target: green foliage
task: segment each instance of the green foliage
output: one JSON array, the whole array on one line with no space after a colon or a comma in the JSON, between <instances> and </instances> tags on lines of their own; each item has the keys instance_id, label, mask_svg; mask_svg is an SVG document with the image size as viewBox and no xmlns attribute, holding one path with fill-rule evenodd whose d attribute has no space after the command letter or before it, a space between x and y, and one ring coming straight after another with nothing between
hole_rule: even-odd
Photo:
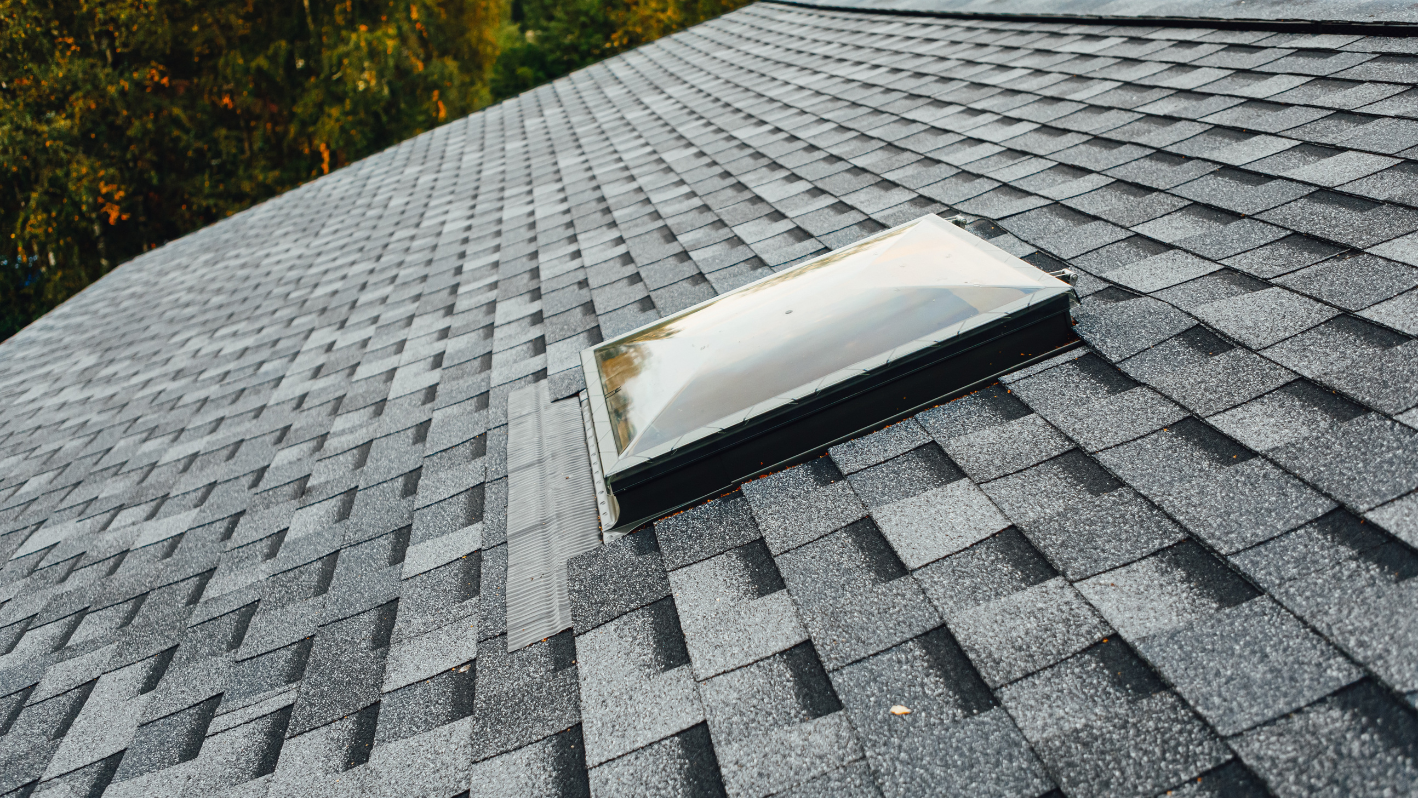
<instances>
[{"instance_id":1,"label":"green foliage","mask_svg":"<svg viewBox=\"0 0 1418 798\"><path fill-rule=\"evenodd\" d=\"M742 4L747 0L606 0L408 0L0 0L0 341L131 257L357 159L563 74Z\"/></svg>"},{"instance_id":2,"label":"green foliage","mask_svg":"<svg viewBox=\"0 0 1418 798\"><path fill-rule=\"evenodd\" d=\"M476 109L488 101L487 76L498 52L495 33L503 19L500 0L0 0L0 224L0 338L6 337L127 258L321 174Z\"/></svg>"},{"instance_id":3,"label":"green foliage","mask_svg":"<svg viewBox=\"0 0 1418 798\"><path fill-rule=\"evenodd\" d=\"M554 78L747 4L748 0L511 0L510 16L515 29L514 39L506 40L491 75L491 89L494 100L509 97Z\"/></svg>"}]
</instances>

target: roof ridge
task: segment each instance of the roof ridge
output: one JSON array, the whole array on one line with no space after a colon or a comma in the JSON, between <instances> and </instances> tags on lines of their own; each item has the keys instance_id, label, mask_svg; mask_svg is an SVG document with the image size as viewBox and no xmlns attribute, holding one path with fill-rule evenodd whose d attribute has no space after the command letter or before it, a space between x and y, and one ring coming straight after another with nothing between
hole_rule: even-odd
<instances>
[{"instance_id":1,"label":"roof ridge","mask_svg":"<svg viewBox=\"0 0 1418 798\"><path fill-rule=\"evenodd\" d=\"M977 8L978 0L763 0L776 4L849 12L1014 22L1029 21L1072 24L1251 30L1328 35L1418 37L1418 7L1382 0L1366 3L1362 7L1379 9L1360 21L1354 4L1337 4L1334 9L1315 10L1310 19L1287 16L1296 13L1295 4L1281 0L1252 0L1244 5L1247 16L1232 13L1238 6L1219 2L1184 3L1163 1L1122 6L1110 0L1074 0L1063 10L1045 10L1040 0L992 0L988 10ZM1060 6L1050 3L1050 9Z\"/></svg>"}]
</instances>

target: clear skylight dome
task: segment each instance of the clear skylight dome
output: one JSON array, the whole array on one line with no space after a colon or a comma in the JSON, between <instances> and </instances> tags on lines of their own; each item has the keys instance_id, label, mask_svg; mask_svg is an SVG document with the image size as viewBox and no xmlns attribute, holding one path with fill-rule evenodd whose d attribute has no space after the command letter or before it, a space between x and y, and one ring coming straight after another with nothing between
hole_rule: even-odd
<instances>
[{"instance_id":1,"label":"clear skylight dome","mask_svg":"<svg viewBox=\"0 0 1418 798\"><path fill-rule=\"evenodd\" d=\"M605 485L619 502L621 521L635 523L714 492L765 469L802 456L944 398L1054 350L1072 340L1067 313L1069 285L936 216L928 215L727 293L582 352L594 429Z\"/></svg>"}]
</instances>

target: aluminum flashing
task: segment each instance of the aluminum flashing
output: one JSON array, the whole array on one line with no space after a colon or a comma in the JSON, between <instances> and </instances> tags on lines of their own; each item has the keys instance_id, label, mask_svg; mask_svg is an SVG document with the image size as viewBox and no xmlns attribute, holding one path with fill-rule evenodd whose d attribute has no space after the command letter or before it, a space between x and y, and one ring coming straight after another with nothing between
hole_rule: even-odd
<instances>
[{"instance_id":1,"label":"aluminum flashing","mask_svg":"<svg viewBox=\"0 0 1418 798\"><path fill-rule=\"evenodd\" d=\"M711 495L737 482L943 399L1072 343L1068 284L933 214L928 214L701 303L582 352L597 449L617 528L627 529L677 507Z\"/></svg>"},{"instance_id":2,"label":"aluminum flashing","mask_svg":"<svg viewBox=\"0 0 1418 798\"><path fill-rule=\"evenodd\" d=\"M595 434L595 428L589 402L585 391L577 394L582 418L582 423L588 451L598 514L603 532L602 536L603 542L609 542L622 534L611 529L615 520L611 508L611 497L605 485Z\"/></svg>"},{"instance_id":3,"label":"aluminum flashing","mask_svg":"<svg viewBox=\"0 0 1418 798\"><path fill-rule=\"evenodd\" d=\"M550 403L545 381L513 391L508 395L508 479L507 650L514 651L571 627L566 571L567 560L600 544L596 498L579 400Z\"/></svg>"}]
</instances>

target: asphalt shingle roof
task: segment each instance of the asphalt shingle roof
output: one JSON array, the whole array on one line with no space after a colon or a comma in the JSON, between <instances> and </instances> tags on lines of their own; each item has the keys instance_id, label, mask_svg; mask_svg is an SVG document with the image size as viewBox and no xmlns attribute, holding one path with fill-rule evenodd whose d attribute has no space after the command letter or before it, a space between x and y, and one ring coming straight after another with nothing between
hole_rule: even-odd
<instances>
[{"instance_id":1,"label":"asphalt shingle roof","mask_svg":"<svg viewBox=\"0 0 1418 798\"><path fill-rule=\"evenodd\" d=\"M1418 192L1418 121L1410 38L897 16L762 3L630 52L412 140L133 260L0 347L0 795L1046 795L1397 795L1418 792ZM1042 268L1078 271L1080 348L582 555L570 564L572 629L513 653L505 647L507 392L545 378L558 399L581 390L580 349L927 211L943 214Z\"/></svg>"}]
</instances>

